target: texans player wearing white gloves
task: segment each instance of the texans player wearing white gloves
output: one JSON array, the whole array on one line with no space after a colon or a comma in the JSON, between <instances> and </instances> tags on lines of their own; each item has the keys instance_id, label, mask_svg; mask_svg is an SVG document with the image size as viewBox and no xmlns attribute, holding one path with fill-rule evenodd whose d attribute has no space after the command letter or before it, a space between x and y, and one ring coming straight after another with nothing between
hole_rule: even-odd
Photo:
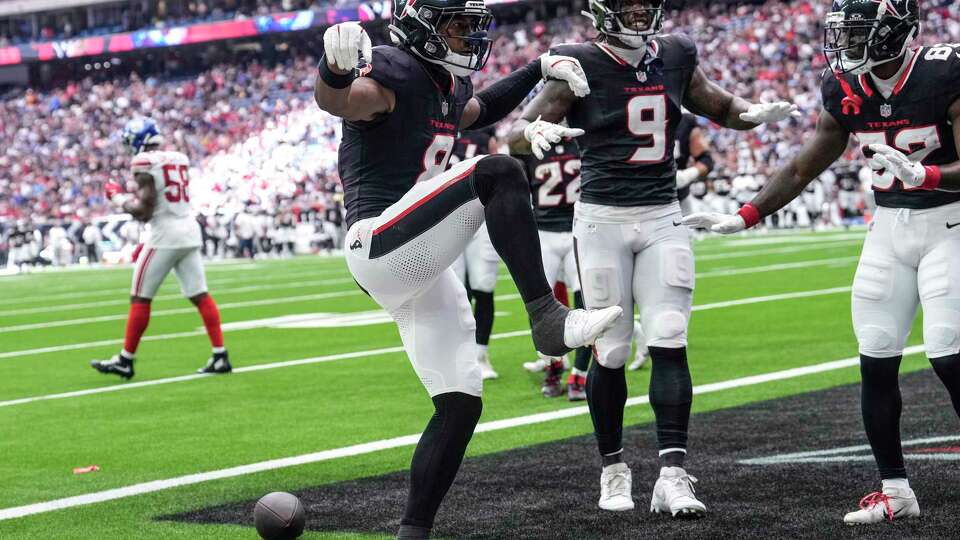
<instances>
[{"instance_id":1,"label":"texans player wearing white gloves","mask_svg":"<svg viewBox=\"0 0 960 540\"><path fill-rule=\"evenodd\" d=\"M159 151L164 141L153 119L139 118L129 121L122 133L123 143L134 156L131 166L138 187L136 196L130 197L118 183L109 183L104 186L108 198L120 209L142 222L149 223L151 233L136 261L131 292L131 306L127 322L123 350L109 360L93 360L91 366L101 373L114 374L126 379L134 377L134 359L140 341L149 323L152 299L170 271L174 271L184 296L198 308L212 346L212 355L198 373L228 373L232 370L224 344L218 307L208 292L200 253L201 231L189 204L189 159L181 152Z\"/></svg>"},{"instance_id":2,"label":"texans player wearing white gloves","mask_svg":"<svg viewBox=\"0 0 960 540\"><path fill-rule=\"evenodd\" d=\"M631 315L636 301L652 362L650 401L655 414L661 468L650 505L651 510L679 517L700 517L707 510L694 494L692 477L683 469L693 388L686 358L687 330L694 285L693 257L688 229L678 226L681 215L677 200L676 167L673 152L682 106L725 127L744 130L786 119L796 108L789 103L753 104L736 97L709 81L697 62L697 46L684 35L659 35L663 18L662 0L590 0L588 15L600 35L593 42L556 46L551 53L574 57L581 61L592 91L588 96L577 96L561 85L549 81L510 131L512 146L527 140L539 146L538 138L554 129L544 124L566 118L572 128L582 128L586 133L577 139L581 149L581 195L576 207L573 230L586 307L618 306ZM595 343L596 356L587 378L587 396L602 462L600 509L616 511L633 510L631 471L623 460L622 436L623 412L627 394L624 366L630 355L633 317L624 317Z\"/></svg>"},{"instance_id":3,"label":"texans player wearing white gloves","mask_svg":"<svg viewBox=\"0 0 960 540\"><path fill-rule=\"evenodd\" d=\"M774 174L759 194L736 214L693 214L682 221L726 234L749 228L787 204L843 154L852 135L858 139L873 173L873 189L878 209L869 228L853 284L852 319L859 346L861 377L861 411L867 436L878 467L883 488L862 498L859 509L844 515L845 524L868 524L920 516L919 506L907 478L899 430L902 405L897 373L918 306L922 306L924 347L935 372L948 390L955 410L960 414L960 227L960 125L960 45L911 46L921 27L917 0L886 0L882 2L843 0L835 2L826 20L824 50L834 74L825 73L822 85L823 106L815 134L785 168Z\"/></svg>"},{"instance_id":4,"label":"texans player wearing white gloves","mask_svg":"<svg viewBox=\"0 0 960 540\"><path fill-rule=\"evenodd\" d=\"M532 337L536 350L555 356L592 342L623 314L619 306L595 311L565 309L554 297L544 275L537 232L524 171L518 161L506 155L479 155L446 169L458 130L492 125L515 109L543 77L557 78L579 96L590 91L577 60L546 55L475 94L468 75L484 67L492 40L486 35L492 16L481 0L399 0L389 29L395 46L373 46L362 27L352 22L332 26L324 35L325 54L320 62L314 97L321 108L343 119L343 137L338 154L348 228L346 261L355 280L396 320L407 355L436 407L413 455L409 495L397 538L427 538L444 495L453 482L481 412L482 382L475 340L475 325L464 288L450 266L485 221L491 240L517 286L532 322ZM359 52L366 63L357 70Z\"/></svg>"}]
</instances>

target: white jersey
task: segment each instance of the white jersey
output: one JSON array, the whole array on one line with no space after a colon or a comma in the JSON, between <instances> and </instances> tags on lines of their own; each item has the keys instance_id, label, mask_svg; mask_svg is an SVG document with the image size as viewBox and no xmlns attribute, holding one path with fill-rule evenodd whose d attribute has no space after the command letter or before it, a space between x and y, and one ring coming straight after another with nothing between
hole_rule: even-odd
<instances>
[{"instance_id":1,"label":"white jersey","mask_svg":"<svg viewBox=\"0 0 960 540\"><path fill-rule=\"evenodd\" d=\"M153 177L157 193L157 200L153 215L149 222L151 233L146 243L147 247L168 248L176 248L199 247L202 242L201 231L189 203L189 159L181 152L150 151L138 154L133 158L132 167L134 173L147 173Z\"/></svg>"}]
</instances>

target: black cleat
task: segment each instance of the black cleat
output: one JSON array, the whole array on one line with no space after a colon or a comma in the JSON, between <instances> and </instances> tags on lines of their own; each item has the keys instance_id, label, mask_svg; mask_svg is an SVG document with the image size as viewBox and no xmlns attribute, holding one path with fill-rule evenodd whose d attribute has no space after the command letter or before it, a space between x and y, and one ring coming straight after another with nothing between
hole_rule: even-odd
<instances>
[{"instance_id":1,"label":"black cleat","mask_svg":"<svg viewBox=\"0 0 960 540\"><path fill-rule=\"evenodd\" d=\"M109 374L114 374L128 380L134 376L134 371L133 362L124 358L119 355L116 355L109 360L93 360L89 364L100 373Z\"/></svg>"},{"instance_id":2,"label":"black cleat","mask_svg":"<svg viewBox=\"0 0 960 540\"><path fill-rule=\"evenodd\" d=\"M226 351L222 353L215 353L212 357L208 359L207 364L203 367L197 370L197 373L222 374L230 373L232 371L232 367L229 361L227 352Z\"/></svg>"}]
</instances>

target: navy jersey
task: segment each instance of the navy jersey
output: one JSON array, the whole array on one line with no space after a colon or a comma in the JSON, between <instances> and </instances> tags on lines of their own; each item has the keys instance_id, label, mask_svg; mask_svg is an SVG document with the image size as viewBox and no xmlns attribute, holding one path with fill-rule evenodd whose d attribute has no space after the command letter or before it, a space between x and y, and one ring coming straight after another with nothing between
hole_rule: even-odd
<instances>
[{"instance_id":1,"label":"navy jersey","mask_svg":"<svg viewBox=\"0 0 960 540\"><path fill-rule=\"evenodd\" d=\"M407 51L391 46L373 47L372 68L362 74L394 92L396 99L394 110L368 122L343 122L343 136L339 151L339 171L343 187L347 227L358 220L380 215L386 208L395 203L417 182L431 178L445 170L453 149L463 109L474 93L468 77L454 77L440 67L426 64Z\"/></svg>"},{"instance_id":2,"label":"navy jersey","mask_svg":"<svg viewBox=\"0 0 960 540\"><path fill-rule=\"evenodd\" d=\"M552 52L577 58L585 71L591 90L590 94L575 102L566 116L570 126L584 129L586 133L579 138L582 163L581 200L589 203L616 206L633 206L665 204L677 199L675 181L676 167L673 155L677 127L682 116L681 107L690 81L697 65L697 50L692 41L684 35L662 35L650 40L647 58L642 61L639 70L621 58L604 44L594 42L556 46Z\"/></svg>"},{"instance_id":3,"label":"navy jersey","mask_svg":"<svg viewBox=\"0 0 960 540\"><path fill-rule=\"evenodd\" d=\"M869 75L844 74L839 81L831 72L825 72L822 84L823 107L848 131L857 136L861 145L872 144L886 144L900 150L925 165L945 165L958 160L952 127L948 120L947 110L960 96L960 45L935 45L910 52L908 58L910 64L896 85L890 97L886 98L878 91ZM874 171L873 188L877 205L886 207L919 209L936 207L960 200L960 192L929 191L907 188L889 172Z\"/></svg>"},{"instance_id":4,"label":"navy jersey","mask_svg":"<svg viewBox=\"0 0 960 540\"><path fill-rule=\"evenodd\" d=\"M676 139L674 155L678 170L685 169L692 165L693 159L690 152L690 138L693 131L697 126L696 116L691 113L684 113L676 130ZM678 199L681 201L690 195L690 184L682 188L678 188Z\"/></svg>"},{"instance_id":5,"label":"navy jersey","mask_svg":"<svg viewBox=\"0 0 960 540\"><path fill-rule=\"evenodd\" d=\"M495 136L495 127L491 126L477 130L468 130L461 133L455 144L453 152L453 156L450 161L451 164L464 160L472 158L478 155L488 154L490 142Z\"/></svg>"},{"instance_id":6,"label":"navy jersey","mask_svg":"<svg viewBox=\"0 0 960 540\"><path fill-rule=\"evenodd\" d=\"M529 181L538 229L553 232L571 232L574 213L574 204L578 199L580 191L580 176L581 162L579 148L575 139L567 139L553 146L551 150L546 152L543 159L538 159L531 154L522 156Z\"/></svg>"}]
</instances>

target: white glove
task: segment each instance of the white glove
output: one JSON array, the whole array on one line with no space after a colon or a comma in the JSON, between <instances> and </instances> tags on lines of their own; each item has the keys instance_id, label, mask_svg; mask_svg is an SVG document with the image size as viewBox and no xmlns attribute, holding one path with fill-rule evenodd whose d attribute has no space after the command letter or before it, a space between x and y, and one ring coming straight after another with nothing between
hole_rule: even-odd
<instances>
[{"instance_id":1,"label":"white glove","mask_svg":"<svg viewBox=\"0 0 960 540\"><path fill-rule=\"evenodd\" d=\"M787 102L777 102L775 103L763 103L751 105L747 112L740 114L740 119L744 121L758 124L771 123L777 123L792 116L799 116L799 111L798 106Z\"/></svg>"},{"instance_id":2,"label":"white glove","mask_svg":"<svg viewBox=\"0 0 960 540\"><path fill-rule=\"evenodd\" d=\"M342 71L349 72L356 68L359 61L359 56L362 52L364 60L369 63L372 59L372 43L364 29L357 22L345 22L329 27L325 32L323 37L325 54L328 65Z\"/></svg>"},{"instance_id":3,"label":"white glove","mask_svg":"<svg viewBox=\"0 0 960 540\"><path fill-rule=\"evenodd\" d=\"M903 152L884 144L871 144L866 147L875 153L868 161L872 169L877 170L884 169L910 187L919 187L923 185L926 179L926 170L921 163L912 161Z\"/></svg>"},{"instance_id":4,"label":"white glove","mask_svg":"<svg viewBox=\"0 0 960 540\"><path fill-rule=\"evenodd\" d=\"M676 173L676 188L681 189L686 187L695 181L700 177L700 170L695 166L681 170Z\"/></svg>"},{"instance_id":5,"label":"white glove","mask_svg":"<svg viewBox=\"0 0 960 540\"><path fill-rule=\"evenodd\" d=\"M577 98L581 98L589 94L590 90L586 76L579 61L575 58L566 56L545 54L540 57L542 76L544 80L551 79L561 80L567 82L571 90Z\"/></svg>"},{"instance_id":6,"label":"white glove","mask_svg":"<svg viewBox=\"0 0 960 540\"><path fill-rule=\"evenodd\" d=\"M538 160L544 158L544 152L549 151L553 144L558 142L565 137L576 137L584 134L584 130L577 128L572 128L540 120L539 115L537 119L525 127L523 133L526 140L530 142L532 152Z\"/></svg>"},{"instance_id":7,"label":"white glove","mask_svg":"<svg viewBox=\"0 0 960 540\"><path fill-rule=\"evenodd\" d=\"M704 213L694 213L681 219L682 224L690 227L707 229L713 232L724 234L732 234L743 230L747 227L743 218L737 214L732 215L712 212L706 212Z\"/></svg>"}]
</instances>

